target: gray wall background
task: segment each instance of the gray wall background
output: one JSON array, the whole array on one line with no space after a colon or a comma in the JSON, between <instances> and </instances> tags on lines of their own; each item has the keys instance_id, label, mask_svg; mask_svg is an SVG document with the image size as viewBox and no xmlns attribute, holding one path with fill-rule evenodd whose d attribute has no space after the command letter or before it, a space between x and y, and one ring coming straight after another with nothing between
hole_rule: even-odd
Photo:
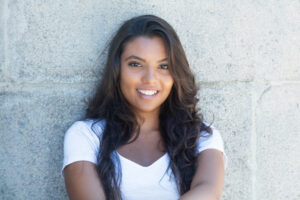
<instances>
[{"instance_id":1,"label":"gray wall background","mask_svg":"<svg viewBox=\"0 0 300 200\"><path fill-rule=\"evenodd\" d=\"M156 1L118 0L111 1L99 0L67 0L63 1L21 0L0 0L0 178L0 199L67 199L63 180L60 174L64 133L71 124L83 115L85 107L84 100L91 95L100 75L100 69L105 57L97 59L114 32L125 19L142 14L155 14L165 19L177 30L185 49L192 68L200 85L200 106L207 122L215 119L214 125L221 131L229 160L223 194L224 200L259 200L300 199L300 107L300 0L279 1L275 0L253 0L249 1L231 0L184 0Z\"/></svg>"}]
</instances>

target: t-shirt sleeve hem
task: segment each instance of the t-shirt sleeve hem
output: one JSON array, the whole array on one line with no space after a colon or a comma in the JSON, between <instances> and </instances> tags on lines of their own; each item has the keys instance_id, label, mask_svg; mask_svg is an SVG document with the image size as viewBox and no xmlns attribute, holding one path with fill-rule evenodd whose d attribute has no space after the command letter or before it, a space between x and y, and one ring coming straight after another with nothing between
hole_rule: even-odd
<instances>
[{"instance_id":1,"label":"t-shirt sleeve hem","mask_svg":"<svg viewBox=\"0 0 300 200\"><path fill-rule=\"evenodd\" d=\"M95 164L97 164L97 162L95 158L94 159L94 155L87 156L87 154L83 155L80 155L82 156L77 155L73 157L66 157L64 160L63 167L61 169L61 175L63 179L64 177L64 168L68 165L78 161L87 161L91 162Z\"/></svg>"},{"instance_id":2,"label":"t-shirt sleeve hem","mask_svg":"<svg viewBox=\"0 0 300 200\"><path fill-rule=\"evenodd\" d=\"M210 149L214 149L218 150L223 153L223 157L224 167L225 171L227 168L228 159L226 154L223 148L220 148L213 146L210 147L208 146L200 149L199 148L199 152L198 154L205 150Z\"/></svg>"},{"instance_id":3,"label":"t-shirt sleeve hem","mask_svg":"<svg viewBox=\"0 0 300 200\"><path fill-rule=\"evenodd\" d=\"M224 149L224 143L221 135L219 131L219 130L212 126L211 127L213 132L214 133L210 134L205 131L201 132L198 145L198 153L199 153L207 149L215 149L220 151L223 153L224 169L226 170L228 162L228 159Z\"/></svg>"}]
</instances>

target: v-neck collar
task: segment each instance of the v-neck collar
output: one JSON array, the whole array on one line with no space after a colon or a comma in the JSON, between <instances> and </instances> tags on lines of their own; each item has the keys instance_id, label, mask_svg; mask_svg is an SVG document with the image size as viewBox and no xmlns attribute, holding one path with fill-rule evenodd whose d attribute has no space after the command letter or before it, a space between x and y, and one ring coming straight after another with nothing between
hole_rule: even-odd
<instances>
[{"instance_id":1,"label":"v-neck collar","mask_svg":"<svg viewBox=\"0 0 300 200\"><path fill-rule=\"evenodd\" d=\"M150 168L154 166L162 160L164 160L164 158L168 155L167 152L163 155L160 157L155 161L149 165L148 166L144 166L137 163L123 156L116 150L116 152L120 159L124 160L124 161L132 164L141 168L148 169L146 168Z\"/></svg>"}]
</instances>

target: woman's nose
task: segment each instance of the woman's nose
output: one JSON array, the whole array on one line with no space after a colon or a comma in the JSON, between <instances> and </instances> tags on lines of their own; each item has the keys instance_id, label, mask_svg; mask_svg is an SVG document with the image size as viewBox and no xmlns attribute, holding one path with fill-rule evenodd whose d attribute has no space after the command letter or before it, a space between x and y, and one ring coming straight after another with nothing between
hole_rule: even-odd
<instances>
[{"instance_id":1,"label":"woman's nose","mask_svg":"<svg viewBox=\"0 0 300 200\"><path fill-rule=\"evenodd\" d=\"M145 70L144 74L143 75L143 81L148 82L156 81L156 73L154 69L154 67L148 66Z\"/></svg>"}]
</instances>

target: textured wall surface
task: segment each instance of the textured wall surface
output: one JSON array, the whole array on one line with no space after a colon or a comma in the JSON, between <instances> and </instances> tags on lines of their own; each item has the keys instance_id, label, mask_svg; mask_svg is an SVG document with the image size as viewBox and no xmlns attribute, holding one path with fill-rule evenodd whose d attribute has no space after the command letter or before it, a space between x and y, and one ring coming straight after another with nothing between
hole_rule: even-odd
<instances>
[{"instance_id":1,"label":"textured wall surface","mask_svg":"<svg viewBox=\"0 0 300 200\"><path fill-rule=\"evenodd\" d=\"M16 199L67 199L64 183L60 174L64 133L71 124L84 115L85 101L93 92L94 87L100 76L100 69L105 57L98 57L104 51L111 36L123 21L133 16L144 14L155 14L165 19L176 29L185 49L191 66L196 75L200 87L199 104L207 121L214 121L214 126L220 130L224 139L226 152L229 159L223 193L223 200L235 200L300 199L300 25L300 0L278 1L274 0L256 1L223 0L151 1L124 0L104 1L91 0L79 1L1 0L0 7L0 200Z\"/></svg>"}]
</instances>

